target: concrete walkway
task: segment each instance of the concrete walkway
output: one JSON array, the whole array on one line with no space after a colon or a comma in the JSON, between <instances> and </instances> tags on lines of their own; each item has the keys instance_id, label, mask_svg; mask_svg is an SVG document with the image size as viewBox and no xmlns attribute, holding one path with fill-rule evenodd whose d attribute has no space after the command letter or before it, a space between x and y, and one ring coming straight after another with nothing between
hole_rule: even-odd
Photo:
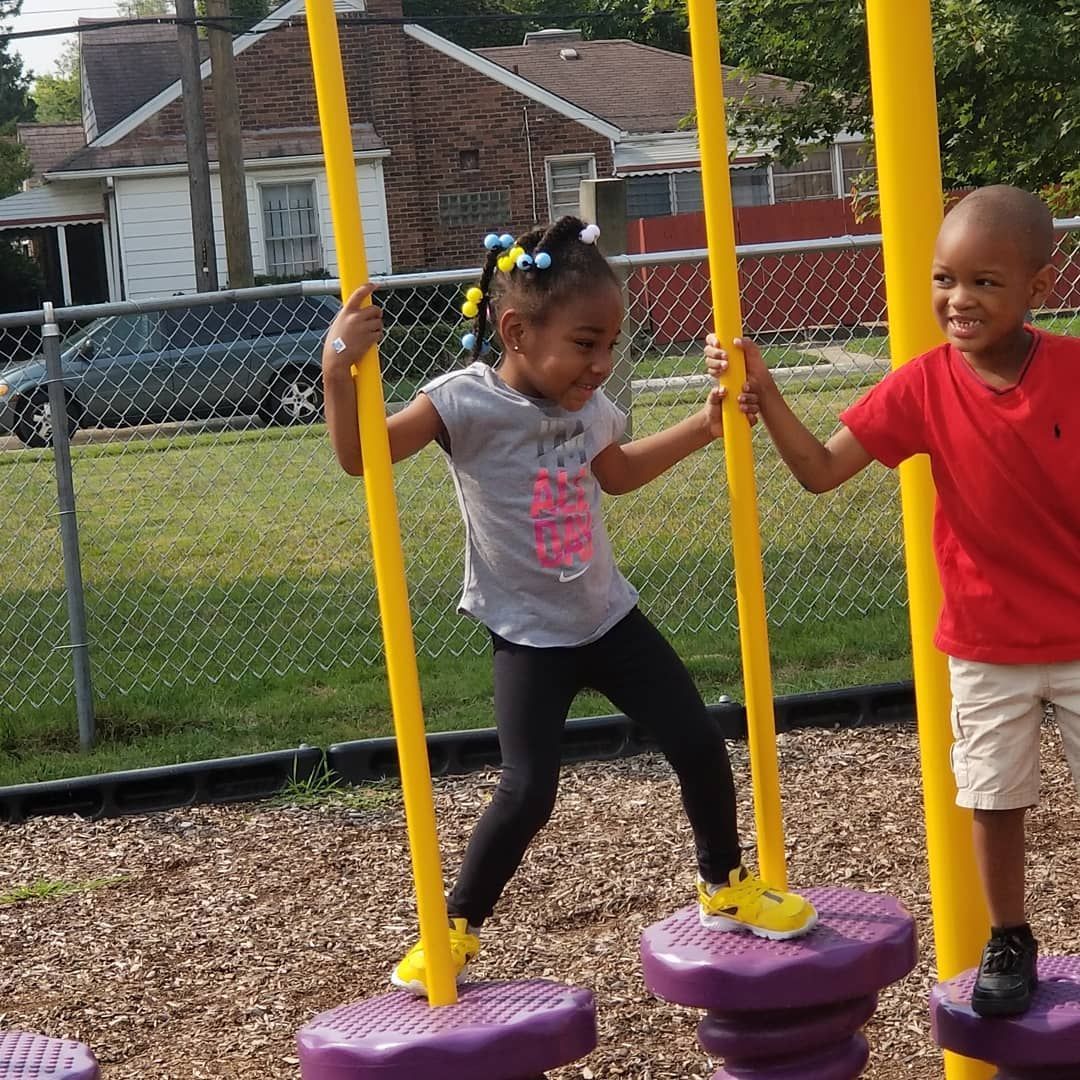
<instances>
[{"instance_id":1,"label":"concrete walkway","mask_svg":"<svg viewBox=\"0 0 1080 1080\"><path fill-rule=\"evenodd\" d=\"M802 381L814 377L864 372L883 375L890 371L890 362L887 356L877 357L863 353L851 352L839 345L807 346L798 347L798 352L820 360L813 364L772 368L773 377L781 384ZM707 387L713 380L706 374L697 374L639 379L633 380L632 387L635 392L646 391L673 391Z\"/></svg>"}]
</instances>

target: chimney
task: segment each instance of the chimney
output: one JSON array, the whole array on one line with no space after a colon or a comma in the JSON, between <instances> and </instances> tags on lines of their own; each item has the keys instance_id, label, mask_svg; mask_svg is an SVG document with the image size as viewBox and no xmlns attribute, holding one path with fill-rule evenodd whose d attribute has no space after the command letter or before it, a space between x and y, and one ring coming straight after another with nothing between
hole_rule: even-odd
<instances>
[{"instance_id":1,"label":"chimney","mask_svg":"<svg viewBox=\"0 0 1080 1080\"><path fill-rule=\"evenodd\" d=\"M551 28L526 33L524 38L523 45L527 46L531 44L558 44L562 45L575 42L581 42L583 38L582 32L578 29L565 29Z\"/></svg>"}]
</instances>

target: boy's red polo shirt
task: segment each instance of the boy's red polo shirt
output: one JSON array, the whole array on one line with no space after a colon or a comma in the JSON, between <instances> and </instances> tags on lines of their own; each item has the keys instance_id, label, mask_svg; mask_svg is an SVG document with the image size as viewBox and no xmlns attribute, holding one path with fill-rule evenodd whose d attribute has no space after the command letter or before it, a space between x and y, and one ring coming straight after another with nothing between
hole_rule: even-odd
<instances>
[{"instance_id":1,"label":"boy's red polo shirt","mask_svg":"<svg viewBox=\"0 0 1080 1080\"><path fill-rule=\"evenodd\" d=\"M1004 664L1080 661L1080 341L1032 330L1032 348L1017 385L997 391L981 380L954 347L945 344L899 368L840 415L842 421L871 456L891 468L916 453L928 453L938 494L934 527L934 548L945 597L934 644L956 658Z\"/></svg>"}]
</instances>

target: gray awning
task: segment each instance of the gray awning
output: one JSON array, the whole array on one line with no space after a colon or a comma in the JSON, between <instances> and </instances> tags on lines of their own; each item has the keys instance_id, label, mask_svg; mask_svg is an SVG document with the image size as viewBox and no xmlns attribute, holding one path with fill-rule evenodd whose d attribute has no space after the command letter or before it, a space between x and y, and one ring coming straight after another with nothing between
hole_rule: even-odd
<instances>
[{"instance_id":1,"label":"gray awning","mask_svg":"<svg viewBox=\"0 0 1080 1080\"><path fill-rule=\"evenodd\" d=\"M104 221L104 204L99 184L50 183L24 191L0 200L0 230L21 229L93 223Z\"/></svg>"}]
</instances>

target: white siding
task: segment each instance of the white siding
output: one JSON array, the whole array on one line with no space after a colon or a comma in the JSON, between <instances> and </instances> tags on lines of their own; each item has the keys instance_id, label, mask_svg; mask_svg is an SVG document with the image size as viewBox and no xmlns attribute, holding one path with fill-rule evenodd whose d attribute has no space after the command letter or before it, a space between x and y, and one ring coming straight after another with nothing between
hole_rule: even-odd
<instances>
[{"instance_id":1,"label":"white siding","mask_svg":"<svg viewBox=\"0 0 1080 1080\"><path fill-rule=\"evenodd\" d=\"M195 291L195 267L192 246L188 182L187 175L116 179L116 196L127 298L136 299ZM266 258L258 187L263 184L309 180L316 184L325 268L334 277L338 272L325 169L321 166L247 170L246 177L254 272L266 273ZM373 275L389 273L391 267L381 160L358 162L357 169L369 270ZM226 252L222 224L219 178L215 172L211 178L219 282L227 288Z\"/></svg>"}]
</instances>

